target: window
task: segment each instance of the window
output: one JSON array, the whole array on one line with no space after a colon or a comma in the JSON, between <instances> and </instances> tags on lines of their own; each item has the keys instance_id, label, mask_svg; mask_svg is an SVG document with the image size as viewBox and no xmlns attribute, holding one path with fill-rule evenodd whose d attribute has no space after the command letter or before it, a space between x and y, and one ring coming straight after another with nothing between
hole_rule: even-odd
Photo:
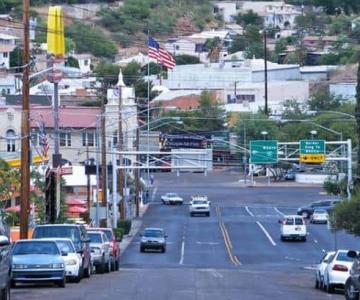
<instances>
[{"instance_id":1,"label":"window","mask_svg":"<svg viewBox=\"0 0 360 300\"><path fill-rule=\"evenodd\" d=\"M6 132L7 144L7 152L15 152L15 141L16 137L15 132L14 130L9 130Z\"/></svg>"},{"instance_id":2,"label":"window","mask_svg":"<svg viewBox=\"0 0 360 300\"><path fill-rule=\"evenodd\" d=\"M83 132L82 137L82 144L83 146L87 146L91 147L95 146L95 133L93 132Z\"/></svg>"},{"instance_id":3,"label":"window","mask_svg":"<svg viewBox=\"0 0 360 300\"><path fill-rule=\"evenodd\" d=\"M70 147L71 145L71 133L60 133L60 146L63 147Z\"/></svg>"},{"instance_id":4,"label":"window","mask_svg":"<svg viewBox=\"0 0 360 300\"><path fill-rule=\"evenodd\" d=\"M4 52L3 55L4 58L7 58L8 57L8 53L6 52Z\"/></svg>"},{"instance_id":5,"label":"window","mask_svg":"<svg viewBox=\"0 0 360 300\"><path fill-rule=\"evenodd\" d=\"M86 60L88 59L84 60L84 66L88 66L88 60Z\"/></svg>"},{"instance_id":6,"label":"window","mask_svg":"<svg viewBox=\"0 0 360 300\"><path fill-rule=\"evenodd\" d=\"M243 103L244 101L251 102L255 102L255 95L236 95L236 103Z\"/></svg>"}]
</instances>

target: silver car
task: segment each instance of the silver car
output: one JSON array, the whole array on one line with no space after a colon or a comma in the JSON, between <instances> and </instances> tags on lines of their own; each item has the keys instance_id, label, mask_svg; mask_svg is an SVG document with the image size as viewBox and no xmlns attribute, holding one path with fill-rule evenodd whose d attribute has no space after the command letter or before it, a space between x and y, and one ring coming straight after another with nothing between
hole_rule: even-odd
<instances>
[{"instance_id":1,"label":"silver car","mask_svg":"<svg viewBox=\"0 0 360 300\"><path fill-rule=\"evenodd\" d=\"M110 272L111 268L111 254L110 243L105 233L100 231L88 231L88 235L90 239L91 256L93 264L96 269L96 273L102 273L106 272L106 273Z\"/></svg>"},{"instance_id":2,"label":"silver car","mask_svg":"<svg viewBox=\"0 0 360 300\"><path fill-rule=\"evenodd\" d=\"M167 236L162 228L147 228L143 231L145 232L139 236L141 236L140 247L140 252L143 252L148 249L155 250L161 250L162 253L166 252L166 240Z\"/></svg>"}]
</instances>

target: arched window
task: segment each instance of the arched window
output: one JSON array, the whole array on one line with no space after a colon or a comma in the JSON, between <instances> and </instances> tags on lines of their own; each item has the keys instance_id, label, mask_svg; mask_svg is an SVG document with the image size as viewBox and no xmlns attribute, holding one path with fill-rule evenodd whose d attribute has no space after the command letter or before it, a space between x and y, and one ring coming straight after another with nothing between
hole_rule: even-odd
<instances>
[{"instance_id":1,"label":"arched window","mask_svg":"<svg viewBox=\"0 0 360 300\"><path fill-rule=\"evenodd\" d=\"M7 130L6 134L7 144L7 152L15 152L15 140L16 138L15 131L10 129L11 130Z\"/></svg>"}]
</instances>

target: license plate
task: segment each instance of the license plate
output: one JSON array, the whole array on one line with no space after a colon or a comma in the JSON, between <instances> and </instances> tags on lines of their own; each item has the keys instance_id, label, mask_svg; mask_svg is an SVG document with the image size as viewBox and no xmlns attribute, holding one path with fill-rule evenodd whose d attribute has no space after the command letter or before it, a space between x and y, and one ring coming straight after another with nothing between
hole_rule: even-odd
<instances>
[{"instance_id":1,"label":"license plate","mask_svg":"<svg viewBox=\"0 0 360 300\"><path fill-rule=\"evenodd\" d=\"M299 227L295 227L295 231L300 231L302 229Z\"/></svg>"}]
</instances>

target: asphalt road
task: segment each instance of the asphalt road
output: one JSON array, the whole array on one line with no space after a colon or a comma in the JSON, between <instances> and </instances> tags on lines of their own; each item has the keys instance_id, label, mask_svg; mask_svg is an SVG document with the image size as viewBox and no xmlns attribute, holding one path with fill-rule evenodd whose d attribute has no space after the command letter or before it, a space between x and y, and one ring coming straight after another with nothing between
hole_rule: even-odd
<instances>
[{"instance_id":1,"label":"asphalt road","mask_svg":"<svg viewBox=\"0 0 360 300\"><path fill-rule=\"evenodd\" d=\"M235 173L216 172L208 175L187 173L179 175L167 173L159 173L155 174L154 197L144 218L142 227L163 227L168 235L168 245L166 253L147 252L139 253L139 236L134 237L133 241L122 255L121 272L95 276L78 284L68 284L66 289L49 287L19 288L13 291L13 299L40 299L46 297L51 293L52 300L69 299L111 299L115 298L128 299L259 299L344 299L340 291L336 294L330 295L314 289L314 266L322 257L322 249L329 250L334 248L357 249L359 240L343 232L331 233L326 225L308 225L309 236L306 242L280 242L278 221L283 214L294 214L299 206L323 198L319 188L280 188L276 187L250 188L240 188ZM211 202L211 217L190 217L187 204L193 194L206 194ZM166 192L177 192L186 200L183 206L166 206L161 204L160 195Z\"/></svg>"}]
</instances>

